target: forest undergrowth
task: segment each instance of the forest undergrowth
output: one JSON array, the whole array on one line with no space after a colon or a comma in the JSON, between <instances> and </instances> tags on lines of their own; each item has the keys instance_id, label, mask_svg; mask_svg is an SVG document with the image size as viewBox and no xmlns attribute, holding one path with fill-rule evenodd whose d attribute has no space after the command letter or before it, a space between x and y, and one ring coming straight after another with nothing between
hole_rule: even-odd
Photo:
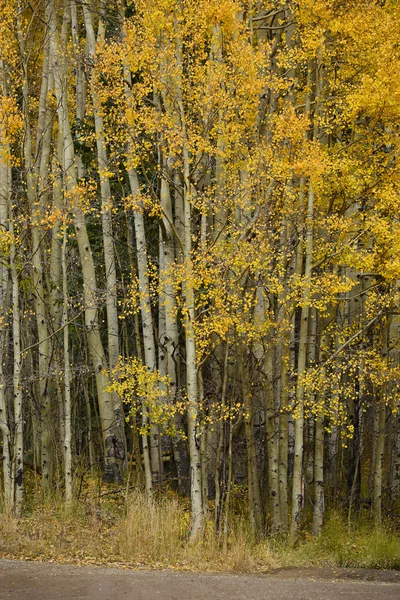
<instances>
[{"instance_id":1,"label":"forest undergrowth","mask_svg":"<svg viewBox=\"0 0 400 600\"><path fill-rule=\"evenodd\" d=\"M246 572L258 573L284 567L336 567L400 569L400 534L392 522L385 521L379 526L373 526L369 510L359 514L349 529L345 512L337 511L328 513L321 535L317 537L310 535L306 522L295 542L287 535L269 535L255 539L244 511L238 502L230 519L226 548L215 533L213 518L213 507L211 502L203 541L190 543L190 509L188 500L181 498L171 491L156 494L150 502L142 491L135 490L129 494L106 492L97 497L94 484L92 489L86 490L81 499L67 510L61 496L44 501L39 491L20 519L0 513L0 557L88 565L116 566L122 568L171 568L181 570Z\"/></svg>"}]
</instances>

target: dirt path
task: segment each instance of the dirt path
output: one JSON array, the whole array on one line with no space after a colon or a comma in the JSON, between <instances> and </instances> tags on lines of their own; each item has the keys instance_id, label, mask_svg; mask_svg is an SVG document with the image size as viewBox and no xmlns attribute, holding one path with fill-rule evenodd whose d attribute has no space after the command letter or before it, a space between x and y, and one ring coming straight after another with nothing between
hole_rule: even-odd
<instances>
[{"instance_id":1,"label":"dirt path","mask_svg":"<svg viewBox=\"0 0 400 600\"><path fill-rule=\"evenodd\" d=\"M339 569L284 570L260 576L180 573L169 571L130 571L111 568L67 566L35 562L0 560L0 600L199 600L333 600L342 599L379 600L400 600L400 573L391 571L382 572Z\"/></svg>"}]
</instances>

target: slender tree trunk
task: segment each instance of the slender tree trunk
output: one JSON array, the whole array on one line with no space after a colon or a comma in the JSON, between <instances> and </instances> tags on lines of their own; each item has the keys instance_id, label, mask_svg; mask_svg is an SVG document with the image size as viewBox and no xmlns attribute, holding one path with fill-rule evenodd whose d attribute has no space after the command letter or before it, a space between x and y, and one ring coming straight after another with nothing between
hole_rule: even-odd
<instances>
[{"instance_id":1,"label":"slender tree trunk","mask_svg":"<svg viewBox=\"0 0 400 600\"><path fill-rule=\"evenodd\" d=\"M22 364L21 343L20 304L19 297L19 283L17 270L16 253L16 245L13 238L10 248L10 263L12 290L12 322L13 344L13 384L14 406L14 425L15 429L14 436L13 466L12 471L13 475L14 511L17 517L22 517L23 483L24 467L23 463L24 453L23 424L23 396L21 382L21 368ZM14 219L13 210L10 197L9 208L9 232L14 239Z\"/></svg>"},{"instance_id":2,"label":"slender tree trunk","mask_svg":"<svg viewBox=\"0 0 400 600\"><path fill-rule=\"evenodd\" d=\"M268 460L268 486L269 504L271 516L271 532L274 533L278 531L280 527L281 521L279 491L279 460L278 449L275 425L275 409L273 385L273 350L270 346L267 351L265 368L267 377L265 394L266 394L266 427Z\"/></svg>"},{"instance_id":3,"label":"slender tree trunk","mask_svg":"<svg viewBox=\"0 0 400 600\"><path fill-rule=\"evenodd\" d=\"M165 338L160 337L160 341L166 353L167 371L171 384L171 396L175 398L178 391L178 373L180 368L178 322L178 313L176 299L176 289L174 285L175 273L175 239L176 231L173 225L173 211L170 185L167 176L169 172L168 161L163 157L160 199L162 211L162 225L160 229L160 235L162 258L160 262L160 281L161 287L160 302L165 306ZM188 464L186 443L179 434L172 440L174 456L178 479L178 487L182 494L187 487L184 479L188 473L184 466ZM183 429L182 416L176 415L174 422L177 431ZM161 154L166 151L162 144Z\"/></svg>"},{"instance_id":4,"label":"slender tree trunk","mask_svg":"<svg viewBox=\"0 0 400 600\"><path fill-rule=\"evenodd\" d=\"M64 362L64 470L65 492L65 497L66 507L70 506L73 496L72 464L71 425L71 381L70 364L68 320L68 306L69 302L67 272L67 259L66 255L67 249L67 226L65 221L64 223L62 255L63 306L62 316L63 338Z\"/></svg>"},{"instance_id":5,"label":"slender tree trunk","mask_svg":"<svg viewBox=\"0 0 400 600\"><path fill-rule=\"evenodd\" d=\"M263 398L261 403L265 411L266 444L268 468L268 500L267 504L269 507L271 531L275 532L279 529L280 525L279 486L279 468L278 443L276 425L275 395L274 384L274 362L275 354L273 344L269 344L266 351L261 343L255 343L253 352L258 364L258 368L262 368L265 373L264 379L262 383ZM254 310L254 318L256 327L265 322L267 317L266 304L263 290L258 286L256 302Z\"/></svg>"},{"instance_id":6,"label":"slender tree trunk","mask_svg":"<svg viewBox=\"0 0 400 600\"><path fill-rule=\"evenodd\" d=\"M47 177L50 151L51 127L51 119L47 111L46 100L49 80L51 79L47 53L49 47L46 43L42 74L42 85L39 109L37 161L34 165L32 158L33 151L29 109L29 82L25 52L25 41L21 33L19 43L23 58L24 79L22 87L24 118L24 153L27 194L31 215L33 279L34 299L38 340L39 386L40 417L41 429L41 464L43 489L46 494L49 490L51 466L50 436L50 399L48 394L50 357L49 332L47 325L47 320L42 255L42 240L44 236L43 228L40 224L42 216L41 196L45 187Z\"/></svg>"},{"instance_id":7,"label":"slender tree trunk","mask_svg":"<svg viewBox=\"0 0 400 600\"><path fill-rule=\"evenodd\" d=\"M196 353L196 347L194 327L195 312L193 280L192 247L192 237L193 233L192 218L190 168L190 163L184 107L183 102L181 81L178 81L176 92L182 138L183 184L183 258L184 274L182 283L184 324L185 332L186 368L186 381L188 404L187 417L191 480L191 507L192 511L191 534L191 540L194 541L203 535L204 521L204 507L202 495L201 466L201 456L197 436L199 424ZM176 57L178 73L182 73L183 65L183 47L178 24L175 15L176 47Z\"/></svg>"},{"instance_id":8,"label":"slender tree trunk","mask_svg":"<svg viewBox=\"0 0 400 600\"><path fill-rule=\"evenodd\" d=\"M90 88L92 97L97 149L98 169L100 180L101 210L106 289L105 295L106 300L108 352L108 360L110 369L114 369L118 363L120 345L119 340L117 288L117 275L112 222L112 199L109 175L110 168L108 159L101 104L93 78L90 78ZM119 430L119 434L117 440L119 457L124 458L125 448L124 419L123 408L117 394L112 394L116 424ZM92 19L87 2L82 2L88 46L88 55L91 63L95 65L96 55L96 42Z\"/></svg>"},{"instance_id":9,"label":"slender tree trunk","mask_svg":"<svg viewBox=\"0 0 400 600\"><path fill-rule=\"evenodd\" d=\"M323 403L323 397L319 397L317 404L317 412L315 416L314 456L314 498L313 521L313 534L318 537L321 532L324 518L325 506L324 456L325 438L324 416L319 408ZM326 330L330 322L335 316L333 311L321 324L321 329L319 361L320 363L326 359L329 353L330 341L330 337Z\"/></svg>"},{"instance_id":10,"label":"slender tree trunk","mask_svg":"<svg viewBox=\"0 0 400 600\"><path fill-rule=\"evenodd\" d=\"M253 425L253 412L252 399L244 365L245 347L238 350L240 351L239 362L239 376L242 388L246 445L247 465L248 491L249 518L251 527L256 536L260 536L262 529L262 508L256 461L256 452Z\"/></svg>"},{"instance_id":11,"label":"slender tree trunk","mask_svg":"<svg viewBox=\"0 0 400 600\"><path fill-rule=\"evenodd\" d=\"M280 400L279 438L279 489L280 511L281 526L283 531L288 530L288 444L289 440L288 417L288 409L289 379L288 375L290 356L290 331L283 336L282 342L281 365Z\"/></svg>"},{"instance_id":12,"label":"slender tree trunk","mask_svg":"<svg viewBox=\"0 0 400 600\"><path fill-rule=\"evenodd\" d=\"M79 34L79 26L77 4L75 0L70 2L71 14L71 29L75 64L76 84L76 117L78 124L82 124L85 117L87 94L87 83L84 65L89 63L88 44L86 44L84 57L81 53ZM85 169L82 158L78 152L76 158L76 166L78 179L84 178L85 173ZM79 142L79 133L77 133L77 138Z\"/></svg>"},{"instance_id":13,"label":"slender tree trunk","mask_svg":"<svg viewBox=\"0 0 400 600\"><path fill-rule=\"evenodd\" d=\"M0 261L0 431L2 438L2 458L4 502L6 511L12 511L13 505L11 446L11 433L8 418L6 395L6 382L5 373L7 353L6 348L8 339L7 322L8 294L9 280L7 265ZM8 146L5 136L2 131L2 124L0 120L0 234L9 231L9 205L11 201L11 167L3 157L8 155ZM0 59L0 91L5 97L4 66Z\"/></svg>"},{"instance_id":14,"label":"slender tree trunk","mask_svg":"<svg viewBox=\"0 0 400 600\"><path fill-rule=\"evenodd\" d=\"M374 466L374 479L373 500L374 516L376 524L380 524L382 519L382 491L383 469L384 459L385 437L386 413L386 404L383 394L380 396L376 396L376 410L378 417L378 427Z\"/></svg>"},{"instance_id":15,"label":"slender tree trunk","mask_svg":"<svg viewBox=\"0 0 400 600\"><path fill-rule=\"evenodd\" d=\"M221 477L221 462L224 449L225 415L226 392L228 380L228 366L229 346L228 339L226 342L224 360L224 367L220 404L219 419L217 424L217 438L218 442L217 446L215 470L215 529L218 534L220 531L220 526L222 510Z\"/></svg>"},{"instance_id":16,"label":"slender tree trunk","mask_svg":"<svg viewBox=\"0 0 400 600\"><path fill-rule=\"evenodd\" d=\"M197 539L203 533L204 517L204 509L202 497L201 468L201 460L200 451L197 440L198 416L198 398L196 357L195 336L193 326L195 314L194 301L194 292L192 284L191 239L192 232L190 199L189 194L189 174L188 155L184 158L185 166L185 191L184 206L185 220L184 224L185 230L185 279L183 283L184 305L184 323L186 335L186 376L188 403L188 432L191 478L191 499L192 513L191 540ZM184 156L188 151L184 149Z\"/></svg>"},{"instance_id":17,"label":"slender tree trunk","mask_svg":"<svg viewBox=\"0 0 400 600\"><path fill-rule=\"evenodd\" d=\"M393 495L396 502L398 503L400 499L400 408L395 417L396 421L395 432L394 454L393 463Z\"/></svg>"},{"instance_id":18,"label":"slender tree trunk","mask_svg":"<svg viewBox=\"0 0 400 600\"><path fill-rule=\"evenodd\" d=\"M140 209L134 210L134 221L136 242L139 283L140 302L145 363L148 369L153 371L157 368L156 355L156 349L154 331L154 325L150 295L150 285L148 271L148 266L147 249L144 218ZM160 453L159 448L160 440L158 427L150 423L150 444L152 480L155 482L160 480L161 476ZM136 172L132 168L128 173L132 194L138 198L140 195L140 189ZM146 469L147 459L145 459L145 467ZM146 407L146 420L148 411Z\"/></svg>"},{"instance_id":19,"label":"slender tree trunk","mask_svg":"<svg viewBox=\"0 0 400 600\"><path fill-rule=\"evenodd\" d=\"M233 481L232 482L233 472L233 458L232 454L233 440L233 425L231 419L229 421L229 432L228 455L228 469L227 488L225 502L224 522L223 531L223 551L225 555L228 550L228 539L229 523L230 509L231 493Z\"/></svg>"},{"instance_id":20,"label":"slender tree trunk","mask_svg":"<svg viewBox=\"0 0 400 600\"><path fill-rule=\"evenodd\" d=\"M324 435L324 427L322 415L317 415L315 419L315 444L314 467L314 501L313 524L313 535L318 536L321 532L324 516Z\"/></svg>"},{"instance_id":21,"label":"slender tree trunk","mask_svg":"<svg viewBox=\"0 0 400 600\"><path fill-rule=\"evenodd\" d=\"M301 312L301 317L297 374L295 430L295 442L293 476L292 489L292 502L291 533L293 537L300 528L303 499L303 455L304 433L304 382L303 380L306 370L308 324L309 312L308 301L312 266L313 232L314 191L310 182L307 213L306 240L306 251L303 296L304 305Z\"/></svg>"},{"instance_id":22,"label":"slender tree trunk","mask_svg":"<svg viewBox=\"0 0 400 600\"><path fill-rule=\"evenodd\" d=\"M49 2L50 14L50 52L52 56L59 126L63 133L64 141L64 170L67 193L73 204L71 208L82 269L84 294L85 321L89 351L95 372L105 456L105 467L104 476L106 481L121 481L120 469L118 464L120 443L118 439L120 432L114 410L112 395L107 390L109 379L106 372L107 365L103 345L101 340L98 317L98 295L93 256L86 226L85 215L81 206L81 200L77 191L77 183L74 148L67 107L66 66L63 61L61 48L66 42L65 37L58 41L57 22L53 2ZM66 36L69 26L69 11L64 9L63 35Z\"/></svg>"}]
</instances>

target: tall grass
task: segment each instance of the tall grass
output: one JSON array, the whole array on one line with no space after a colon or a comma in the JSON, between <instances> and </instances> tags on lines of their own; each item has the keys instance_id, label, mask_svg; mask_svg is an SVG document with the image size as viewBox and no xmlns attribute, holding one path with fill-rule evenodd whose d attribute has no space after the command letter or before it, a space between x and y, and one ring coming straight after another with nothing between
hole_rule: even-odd
<instances>
[{"instance_id":1,"label":"tall grass","mask_svg":"<svg viewBox=\"0 0 400 600\"><path fill-rule=\"evenodd\" d=\"M268 544L257 544L244 518L236 517L229 531L229 543L228 552L222 553L221 542L215 534L212 519L207 519L204 540L191 544L188 535L190 520L190 514L186 506L175 497L149 501L142 493L134 493L130 499L126 518L121 522L120 535L120 548L123 555L130 562L163 565L174 565L182 568L207 570L212 569L222 569L243 572L250 572L273 566L275 563Z\"/></svg>"},{"instance_id":2,"label":"tall grass","mask_svg":"<svg viewBox=\"0 0 400 600\"><path fill-rule=\"evenodd\" d=\"M327 519L321 534L318 538L305 534L301 542L293 546L286 544L277 550L281 557L281 562L286 566L317 566L328 565L338 567L391 569L400 569L400 535L388 523L381 526L375 526L372 517L364 517L354 522L350 532L345 517L337 513L332 513Z\"/></svg>"},{"instance_id":3,"label":"tall grass","mask_svg":"<svg viewBox=\"0 0 400 600\"><path fill-rule=\"evenodd\" d=\"M150 501L141 493L137 492L130 497L128 507L126 519L121 522L120 541L121 553L132 560L176 562L179 557L186 529L186 525L181 506L176 498L163 498L157 501Z\"/></svg>"},{"instance_id":4,"label":"tall grass","mask_svg":"<svg viewBox=\"0 0 400 600\"><path fill-rule=\"evenodd\" d=\"M0 555L24 558L65 562L125 565L129 567L173 567L183 569L246 572L259 572L279 567L296 566L339 566L400 569L400 535L385 526L377 528L371 525L372 520L365 518L348 530L346 519L335 513L328 518L320 537L316 539L305 531L295 545L286 537L267 538L263 541L256 541L243 514L239 512L232 517L228 538L228 550L224 554L221 543L214 531L212 516L207 520L204 540L192 545L189 540L190 514L187 503L174 495L168 495L149 501L144 494L136 491L129 498L126 505L108 496L103 501L81 502L68 512L64 510L62 501L31 504L29 514L19 521L3 513L0 519Z\"/></svg>"}]
</instances>

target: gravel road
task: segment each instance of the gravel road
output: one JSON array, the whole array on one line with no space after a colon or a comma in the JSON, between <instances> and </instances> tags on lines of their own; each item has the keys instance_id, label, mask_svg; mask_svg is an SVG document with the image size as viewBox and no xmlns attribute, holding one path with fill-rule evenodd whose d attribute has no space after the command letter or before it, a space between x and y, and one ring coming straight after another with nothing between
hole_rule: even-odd
<instances>
[{"instance_id":1,"label":"gravel road","mask_svg":"<svg viewBox=\"0 0 400 600\"><path fill-rule=\"evenodd\" d=\"M382 572L340 569L324 569L282 570L263 575L202 574L166 571L131 571L113 568L86 567L6 560L0 560L0 600L199 600L335 600L350 599L373 600L400 600L400 573L391 571Z\"/></svg>"}]
</instances>

